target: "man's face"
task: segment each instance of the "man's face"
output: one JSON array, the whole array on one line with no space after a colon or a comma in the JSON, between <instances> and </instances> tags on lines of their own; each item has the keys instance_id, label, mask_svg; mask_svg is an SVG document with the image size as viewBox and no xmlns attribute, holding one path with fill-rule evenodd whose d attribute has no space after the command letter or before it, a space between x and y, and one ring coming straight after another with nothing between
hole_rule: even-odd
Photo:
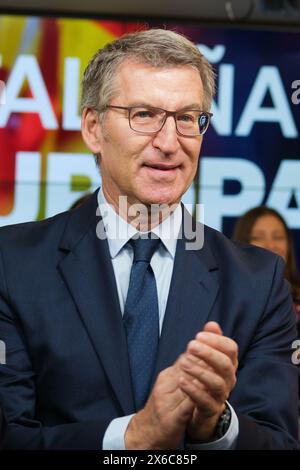
<instances>
[{"instance_id":1,"label":"man's face","mask_svg":"<svg viewBox=\"0 0 300 470\"><path fill-rule=\"evenodd\" d=\"M151 135L140 134L134 131L129 127L127 110L108 109L102 123L98 123L99 149L101 156L100 164L102 179L102 188L108 201L118 208L119 195L127 195L129 204L139 203L148 204L171 204L179 202L183 194L190 185L195 175L202 141L202 136L185 137L177 134L174 117L168 117L161 131ZM149 65L127 60L119 68L116 81L119 91L117 95L111 100L110 105L128 106L144 105L161 108L171 111L178 111L184 108L195 108L202 109L203 99L203 87L198 71L189 66L162 68L155 68Z\"/></svg>"}]
</instances>

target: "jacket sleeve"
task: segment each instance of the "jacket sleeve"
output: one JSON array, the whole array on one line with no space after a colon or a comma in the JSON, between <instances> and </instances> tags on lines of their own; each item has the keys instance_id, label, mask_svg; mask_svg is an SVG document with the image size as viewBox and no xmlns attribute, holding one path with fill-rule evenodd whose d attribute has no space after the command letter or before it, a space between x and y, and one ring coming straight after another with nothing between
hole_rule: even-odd
<instances>
[{"instance_id":1,"label":"jacket sleeve","mask_svg":"<svg viewBox=\"0 0 300 470\"><path fill-rule=\"evenodd\" d=\"M295 316L293 312L289 285L283 278L284 265L282 260L278 258L275 266L273 278L263 313L250 345L240 360L237 379L237 384L229 400L237 413L239 420L239 432L237 444L237 449L293 449L298 448L297 438L298 434L298 375L299 369L292 363L292 345L297 336L295 322Z\"/></svg>"},{"instance_id":2,"label":"jacket sleeve","mask_svg":"<svg viewBox=\"0 0 300 470\"><path fill-rule=\"evenodd\" d=\"M36 417L36 407L38 398L36 392L36 384L38 379L35 374L28 346L22 330L22 326L16 315L13 300L9 298L8 288L6 284L2 260L0 258L0 339L6 350L5 358L2 358L0 366L0 408L2 412L3 421L1 431L0 448L7 449L91 449L97 450L101 449L103 437L110 420L101 418L88 422L80 422L49 426L44 426Z\"/></svg>"}]
</instances>

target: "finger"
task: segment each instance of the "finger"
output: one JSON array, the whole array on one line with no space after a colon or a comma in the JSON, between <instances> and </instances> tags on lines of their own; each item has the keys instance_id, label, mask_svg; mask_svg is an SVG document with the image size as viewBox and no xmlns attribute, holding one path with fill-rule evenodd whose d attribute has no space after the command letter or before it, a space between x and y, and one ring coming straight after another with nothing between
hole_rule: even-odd
<instances>
[{"instance_id":1,"label":"finger","mask_svg":"<svg viewBox=\"0 0 300 470\"><path fill-rule=\"evenodd\" d=\"M212 370L212 367L203 360L198 357L187 352L185 352L180 356L178 360L178 364L180 368L181 371L182 369L181 364L183 359L187 356L189 360L196 363L200 366L204 368L207 368Z\"/></svg>"},{"instance_id":2,"label":"finger","mask_svg":"<svg viewBox=\"0 0 300 470\"><path fill-rule=\"evenodd\" d=\"M196 363L191 361L187 357L182 360L182 367L185 372L184 379L191 381L197 386L197 382L202 385L202 390L204 386L205 391L215 398L214 399L220 403L224 403L224 401L228 399L228 397L236 382L235 374L233 374L229 377L225 378L219 375L215 372L206 368L203 368ZM195 378L197 381L196 383Z\"/></svg>"},{"instance_id":3,"label":"finger","mask_svg":"<svg viewBox=\"0 0 300 470\"><path fill-rule=\"evenodd\" d=\"M218 335L223 335L221 328L217 322L216 322L211 321L206 323L203 329L203 331L214 333Z\"/></svg>"},{"instance_id":4,"label":"finger","mask_svg":"<svg viewBox=\"0 0 300 470\"><path fill-rule=\"evenodd\" d=\"M161 406L165 409L165 413L172 411L180 410L184 413L188 413L190 409L194 406L190 399L179 386L179 380L180 374L176 371L176 380L177 381L173 380L174 372L174 368L170 367L162 371L159 375L154 385L147 402L149 406L154 406L155 409L157 406ZM181 376L183 373L181 371Z\"/></svg>"},{"instance_id":5,"label":"finger","mask_svg":"<svg viewBox=\"0 0 300 470\"><path fill-rule=\"evenodd\" d=\"M230 338L225 336L221 336L211 332L201 332L196 335L196 340L200 343L204 343L221 352L227 355L231 360L233 364L237 367L238 363L238 347L236 342Z\"/></svg>"},{"instance_id":6,"label":"finger","mask_svg":"<svg viewBox=\"0 0 300 470\"><path fill-rule=\"evenodd\" d=\"M186 374L180 365L185 355L186 354L182 354L177 360L174 365L161 371L157 378L153 388L156 396L161 396L163 395L168 398L170 404L176 406L180 402L188 398L183 393L179 386L179 378ZM198 362L200 360L195 357L190 360Z\"/></svg>"},{"instance_id":7,"label":"finger","mask_svg":"<svg viewBox=\"0 0 300 470\"><path fill-rule=\"evenodd\" d=\"M185 399L183 399L177 403L176 408L173 409L173 411L176 411L177 416L181 417L184 421L192 415L195 405L194 401L192 400L188 394L187 394L180 388L181 393L184 398Z\"/></svg>"},{"instance_id":8,"label":"finger","mask_svg":"<svg viewBox=\"0 0 300 470\"><path fill-rule=\"evenodd\" d=\"M196 381L189 381L183 378L181 378L180 382L180 386L185 394L190 397L190 398L195 404L198 409L203 413L206 418L212 416L218 412L220 408L220 403L214 399L209 392L204 389L205 388L200 388Z\"/></svg>"},{"instance_id":9,"label":"finger","mask_svg":"<svg viewBox=\"0 0 300 470\"><path fill-rule=\"evenodd\" d=\"M231 391L234 387L236 383L236 376L233 368L232 373L225 376L220 375L214 371L211 367L206 366L202 367L196 357L190 354L182 355L180 363L182 372L181 377L187 381L192 381L200 386L199 392L203 391L208 392L213 395L216 399L222 403L227 399Z\"/></svg>"},{"instance_id":10,"label":"finger","mask_svg":"<svg viewBox=\"0 0 300 470\"><path fill-rule=\"evenodd\" d=\"M189 343L188 348L188 353L194 356L203 361L215 371L215 372L226 380L230 380L232 382L235 376L236 369L235 365L232 361L229 356L218 350L206 344L196 340L194 340Z\"/></svg>"}]
</instances>

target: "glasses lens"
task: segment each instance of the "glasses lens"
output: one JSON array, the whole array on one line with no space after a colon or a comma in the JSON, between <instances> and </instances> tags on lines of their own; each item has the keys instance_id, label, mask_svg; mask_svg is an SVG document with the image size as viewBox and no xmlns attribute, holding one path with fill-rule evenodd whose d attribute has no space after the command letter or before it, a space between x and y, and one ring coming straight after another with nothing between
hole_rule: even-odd
<instances>
[{"instance_id":1,"label":"glasses lens","mask_svg":"<svg viewBox=\"0 0 300 470\"><path fill-rule=\"evenodd\" d=\"M154 108L139 107L135 107L130 109L130 124L132 129L139 132L155 132L159 130L163 121L165 115L164 111Z\"/></svg>"},{"instance_id":2,"label":"glasses lens","mask_svg":"<svg viewBox=\"0 0 300 470\"><path fill-rule=\"evenodd\" d=\"M183 135L192 136L203 135L207 129L209 122L209 114L195 110L187 110L183 112L176 113L176 121L178 132Z\"/></svg>"},{"instance_id":3,"label":"glasses lens","mask_svg":"<svg viewBox=\"0 0 300 470\"><path fill-rule=\"evenodd\" d=\"M200 136L201 135L203 135L206 131L208 127L210 118L209 114L205 113L201 113L201 114L198 119L199 127Z\"/></svg>"}]
</instances>

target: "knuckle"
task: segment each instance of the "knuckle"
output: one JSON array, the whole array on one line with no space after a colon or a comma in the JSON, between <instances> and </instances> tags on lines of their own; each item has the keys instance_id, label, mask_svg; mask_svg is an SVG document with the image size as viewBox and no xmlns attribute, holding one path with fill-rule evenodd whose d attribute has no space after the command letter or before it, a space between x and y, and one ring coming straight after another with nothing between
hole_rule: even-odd
<instances>
[{"instance_id":1,"label":"knuckle","mask_svg":"<svg viewBox=\"0 0 300 470\"><path fill-rule=\"evenodd\" d=\"M222 366L223 369L226 374L230 373L232 369L233 365L231 360L230 360L228 356L224 356L224 358Z\"/></svg>"},{"instance_id":2,"label":"knuckle","mask_svg":"<svg viewBox=\"0 0 300 470\"><path fill-rule=\"evenodd\" d=\"M170 372L169 369L171 368L169 368L162 370L158 375L156 381L156 386L159 387L160 387L162 383L164 383L168 376L169 376Z\"/></svg>"},{"instance_id":3,"label":"knuckle","mask_svg":"<svg viewBox=\"0 0 300 470\"><path fill-rule=\"evenodd\" d=\"M185 359L186 355L184 354L182 354L179 356L177 361L179 366L184 364Z\"/></svg>"},{"instance_id":4,"label":"knuckle","mask_svg":"<svg viewBox=\"0 0 300 470\"><path fill-rule=\"evenodd\" d=\"M236 342L232 340L230 340L228 346L229 350L229 354L234 357L236 357L238 353L238 346Z\"/></svg>"},{"instance_id":5,"label":"knuckle","mask_svg":"<svg viewBox=\"0 0 300 470\"><path fill-rule=\"evenodd\" d=\"M233 375L232 384L232 388L235 387L235 386L237 382L237 378L235 374Z\"/></svg>"},{"instance_id":6,"label":"knuckle","mask_svg":"<svg viewBox=\"0 0 300 470\"><path fill-rule=\"evenodd\" d=\"M219 377L218 377L215 382L215 392L217 396L222 396L222 398L225 394L225 392L224 381Z\"/></svg>"},{"instance_id":7,"label":"knuckle","mask_svg":"<svg viewBox=\"0 0 300 470\"><path fill-rule=\"evenodd\" d=\"M189 350L194 349L196 348L194 347L196 347L198 343L197 341L193 339L194 340L189 341L187 349Z\"/></svg>"}]
</instances>

